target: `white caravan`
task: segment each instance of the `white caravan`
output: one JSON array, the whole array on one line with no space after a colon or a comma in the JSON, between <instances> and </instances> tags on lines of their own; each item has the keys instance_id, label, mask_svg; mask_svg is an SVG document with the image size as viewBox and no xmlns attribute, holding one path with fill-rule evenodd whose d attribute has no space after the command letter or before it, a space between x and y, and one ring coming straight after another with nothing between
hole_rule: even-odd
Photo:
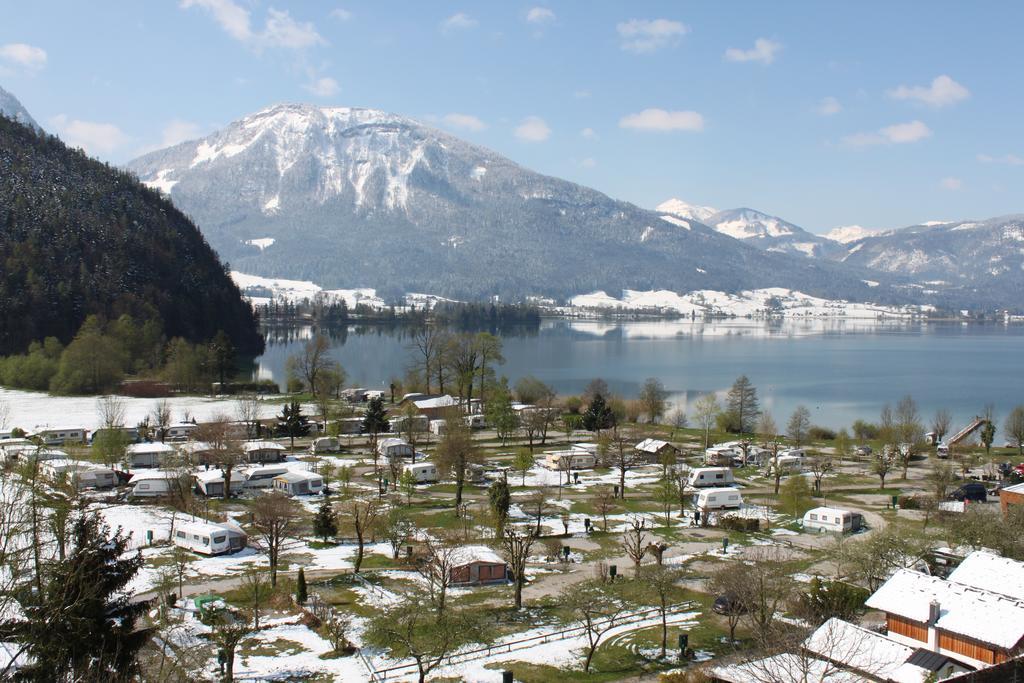
<instances>
[{"instance_id":1,"label":"white caravan","mask_svg":"<svg viewBox=\"0 0 1024 683\"><path fill-rule=\"evenodd\" d=\"M696 509L704 511L727 509L737 509L741 507L743 502L741 494L737 489L729 487L717 487L702 490L694 494L693 499L693 504Z\"/></svg>"},{"instance_id":2,"label":"white caravan","mask_svg":"<svg viewBox=\"0 0 1024 683\"><path fill-rule=\"evenodd\" d=\"M731 469L727 467L705 467L701 468L695 468L690 471L687 483L689 487L695 488L710 487L719 487L734 483L734 477Z\"/></svg>"}]
</instances>

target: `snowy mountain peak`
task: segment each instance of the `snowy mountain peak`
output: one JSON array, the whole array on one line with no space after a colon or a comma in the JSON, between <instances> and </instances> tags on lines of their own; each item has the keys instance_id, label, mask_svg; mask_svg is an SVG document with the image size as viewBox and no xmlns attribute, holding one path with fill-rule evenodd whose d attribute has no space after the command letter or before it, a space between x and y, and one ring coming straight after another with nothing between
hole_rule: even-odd
<instances>
[{"instance_id":1,"label":"snowy mountain peak","mask_svg":"<svg viewBox=\"0 0 1024 683\"><path fill-rule=\"evenodd\" d=\"M38 131L43 130L14 95L0 87L0 115L7 117Z\"/></svg>"},{"instance_id":2,"label":"snowy mountain peak","mask_svg":"<svg viewBox=\"0 0 1024 683\"><path fill-rule=\"evenodd\" d=\"M825 238L842 244L846 244L883 233L882 230L871 229L858 225L849 225L835 228L824 235Z\"/></svg>"},{"instance_id":3,"label":"snowy mountain peak","mask_svg":"<svg viewBox=\"0 0 1024 683\"><path fill-rule=\"evenodd\" d=\"M699 222L706 223L709 218L718 212L718 209L707 206L694 205L677 198L672 198L658 205L655 209L659 212L670 214L685 219L695 220Z\"/></svg>"}]
</instances>

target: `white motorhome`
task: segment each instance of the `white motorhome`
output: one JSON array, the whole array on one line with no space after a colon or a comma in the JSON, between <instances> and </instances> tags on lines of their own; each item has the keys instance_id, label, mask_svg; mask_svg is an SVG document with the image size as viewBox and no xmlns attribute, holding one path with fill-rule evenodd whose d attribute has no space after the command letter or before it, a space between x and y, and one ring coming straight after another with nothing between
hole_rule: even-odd
<instances>
[{"instance_id":1,"label":"white motorhome","mask_svg":"<svg viewBox=\"0 0 1024 683\"><path fill-rule=\"evenodd\" d=\"M175 529L174 535L172 540L175 546L181 547L203 555L219 555L238 551L244 549L247 544L247 537L243 530L232 523L215 523L195 518L190 521L179 521Z\"/></svg>"},{"instance_id":2,"label":"white motorhome","mask_svg":"<svg viewBox=\"0 0 1024 683\"><path fill-rule=\"evenodd\" d=\"M196 487L202 495L209 497L223 497L225 480L223 471L219 469L213 469L195 473ZM237 470L233 470L231 474L231 480L230 487L232 495L237 495L244 489L245 483L245 477L243 473Z\"/></svg>"},{"instance_id":3,"label":"white motorhome","mask_svg":"<svg viewBox=\"0 0 1024 683\"><path fill-rule=\"evenodd\" d=\"M486 426L485 416L480 414L465 415L464 418L465 424L472 429L484 429Z\"/></svg>"},{"instance_id":4,"label":"white motorhome","mask_svg":"<svg viewBox=\"0 0 1024 683\"><path fill-rule=\"evenodd\" d=\"M863 526L864 519L862 514L841 509L826 507L817 507L806 512L802 520L803 529L843 533L857 531Z\"/></svg>"},{"instance_id":5,"label":"white motorhome","mask_svg":"<svg viewBox=\"0 0 1024 683\"><path fill-rule=\"evenodd\" d=\"M292 496L319 494L323 488L323 479L321 475L306 471L296 471L292 470L279 475L273 479L273 486L276 491L280 491Z\"/></svg>"},{"instance_id":6,"label":"white motorhome","mask_svg":"<svg viewBox=\"0 0 1024 683\"><path fill-rule=\"evenodd\" d=\"M693 495L693 504L696 509L705 511L709 510L732 509L736 509L741 507L743 502L741 493L737 489L729 487L717 487L701 490Z\"/></svg>"},{"instance_id":7,"label":"white motorhome","mask_svg":"<svg viewBox=\"0 0 1024 683\"><path fill-rule=\"evenodd\" d=\"M43 427L36 430L34 435L42 440L45 445L52 446L59 446L69 443L85 443L87 434L86 429L79 427Z\"/></svg>"},{"instance_id":8,"label":"white motorhome","mask_svg":"<svg viewBox=\"0 0 1024 683\"><path fill-rule=\"evenodd\" d=\"M407 457L412 459L415 455L415 451L412 445L400 438L384 438L378 444L377 449L379 454L386 459Z\"/></svg>"},{"instance_id":9,"label":"white motorhome","mask_svg":"<svg viewBox=\"0 0 1024 683\"><path fill-rule=\"evenodd\" d=\"M165 439L172 441L184 441L190 438L194 432L198 429L198 424L187 422L182 422L169 425L166 432Z\"/></svg>"},{"instance_id":10,"label":"white motorhome","mask_svg":"<svg viewBox=\"0 0 1024 683\"><path fill-rule=\"evenodd\" d=\"M596 464L596 456L586 451L580 450L571 450L567 451L554 451L544 453L545 460L544 464L548 469L559 470L563 470L567 467L571 470L588 469L593 468Z\"/></svg>"},{"instance_id":11,"label":"white motorhome","mask_svg":"<svg viewBox=\"0 0 1024 683\"><path fill-rule=\"evenodd\" d=\"M798 455L784 454L780 453L776 458L773 458L768 461L768 474L773 475L777 467L782 474L801 473L804 468L804 458Z\"/></svg>"},{"instance_id":12,"label":"white motorhome","mask_svg":"<svg viewBox=\"0 0 1024 683\"><path fill-rule=\"evenodd\" d=\"M447 431L447 421L444 419L435 419L430 421L429 426L429 431L436 436L443 436Z\"/></svg>"},{"instance_id":13,"label":"white motorhome","mask_svg":"<svg viewBox=\"0 0 1024 683\"><path fill-rule=\"evenodd\" d=\"M723 446L719 445L710 447L705 450L705 455L704 460L706 465L715 466L727 466L732 465L737 456L742 457L742 452L731 446Z\"/></svg>"},{"instance_id":14,"label":"white motorhome","mask_svg":"<svg viewBox=\"0 0 1024 683\"><path fill-rule=\"evenodd\" d=\"M438 480L438 473L435 463L421 462L413 464L405 464L403 467L404 471L411 473L415 479L416 483L436 483Z\"/></svg>"},{"instance_id":15,"label":"white motorhome","mask_svg":"<svg viewBox=\"0 0 1024 683\"><path fill-rule=\"evenodd\" d=\"M313 440L311 448L311 452L314 454L318 454L336 452L340 450L340 445L338 439L335 437L320 437Z\"/></svg>"},{"instance_id":16,"label":"white motorhome","mask_svg":"<svg viewBox=\"0 0 1024 683\"><path fill-rule=\"evenodd\" d=\"M719 487L734 483L733 471L728 467L703 467L701 468L695 468L690 471L687 483L689 487L695 488L710 487Z\"/></svg>"},{"instance_id":17,"label":"white motorhome","mask_svg":"<svg viewBox=\"0 0 1024 683\"><path fill-rule=\"evenodd\" d=\"M248 489L271 488L273 485L273 479L289 471L287 467L281 466L263 466L243 469L239 474L240 480L244 481L244 487Z\"/></svg>"}]
</instances>

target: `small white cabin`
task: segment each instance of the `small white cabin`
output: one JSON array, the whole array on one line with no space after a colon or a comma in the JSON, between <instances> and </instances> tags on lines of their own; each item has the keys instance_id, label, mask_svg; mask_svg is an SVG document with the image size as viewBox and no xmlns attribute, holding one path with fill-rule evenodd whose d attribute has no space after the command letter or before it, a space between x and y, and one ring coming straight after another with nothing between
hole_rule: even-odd
<instances>
[{"instance_id":1,"label":"small white cabin","mask_svg":"<svg viewBox=\"0 0 1024 683\"><path fill-rule=\"evenodd\" d=\"M415 432L428 432L430 420L426 415L419 415L409 416L401 415L390 420L389 424L392 433L400 433L405 432L411 428Z\"/></svg>"},{"instance_id":2,"label":"small white cabin","mask_svg":"<svg viewBox=\"0 0 1024 683\"><path fill-rule=\"evenodd\" d=\"M170 456L174 454L175 450L170 444L158 442L144 442L146 443L130 444L125 451L125 461L128 468L153 468L158 467Z\"/></svg>"},{"instance_id":3,"label":"small white cabin","mask_svg":"<svg viewBox=\"0 0 1024 683\"><path fill-rule=\"evenodd\" d=\"M169 495L172 491L177 479L176 473L168 471L155 470L150 472L138 473L134 474L129 483L130 488L128 498L156 498Z\"/></svg>"},{"instance_id":4,"label":"small white cabin","mask_svg":"<svg viewBox=\"0 0 1024 683\"><path fill-rule=\"evenodd\" d=\"M730 446L713 446L706 449L704 459L705 464L711 466L731 466L737 456L742 456L742 452Z\"/></svg>"},{"instance_id":5,"label":"small white cabin","mask_svg":"<svg viewBox=\"0 0 1024 683\"><path fill-rule=\"evenodd\" d=\"M447 421L444 419L435 419L430 421L429 426L429 430L433 435L442 436L447 433Z\"/></svg>"},{"instance_id":6,"label":"small white cabin","mask_svg":"<svg viewBox=\"0 0 1024 683\"><path fill-rule=\"evenodd\" d=\"M593 468L596 464L596 456L586 451L570 450L568 451L553 451L544 453L544 464L548 469L559 470L563 470L566 466L565 461L568 460L568 469L572 470L587 469Z\"/></svg>"},{"instance_id":7,"label":"small white cabin","mask_svg":"<svg viewBox=\"0 0 1024 683\"><path fill-rule=\"evenodd\" d=\"M402 439L398 438L385 438L380 441L377 447L378 453L386 459L407 457L412 459L415 455L415 450L409 443Z\"/></svg>"},{"instance_id":8,"label":"small white cabin","mask_svg":"<svg viewBox=\"0 0 1024 683\"><path fill-rule=\"evenodd\" d=\"M693 504L696 509L703 510L738 509L743 505L742 496L739 490L729 487L717 487L702 490L694 494L693 499Z\"/></svg>"},{"instance_id":9,"label":"small white cabin","mask_svg":"<svg viewBox=\"0 0 1024 683\"><path fill-rule=\"evenodd\" d=\"M695 488L710 487L719 487L734 483L733 471L728 467L704 467L702 468L695 468L690 471L687 483L689 487Z\"/></svg>"},{"instance_id":10,"label":"small white cabin","mask_svg":"<svg viewBox=\"0 0 1024 683\"><path fill-rule=\"evenodd\" d=\"M270 441L250 441L243 444L243 452L247 461L251 463L280 462L284 460L286 448L281 444Z\"/></svg>"},{"instance_id":11,"label":"small white cabin","mask_svg":"<svg viewBox=\"0 0 1024 683\"><path fill-rule=\"evenodd\" d=\"M343 418L336 421L339 434L345 435L360 434L362 430L363 418Z\"/></svg>"},{"instance_id":12,"label":"small white cabin","mask_svg":"<svg viewBox=\"0 0 1024 683\"><path fill-rule=\"evenodd\" d=\"M44 427L36 429L34 436L40 438L45 445L52 446L60 446L69 443L86 443L87 429L80 427Z\"/></svg>"},{"instance_id":13,"label":"small white cabin","mask_svg":"<svg viewBox=\"0 0 1024 683\"><path fill-rule=\"evenodd\" d=\"M314 454L330 453L339 451L340 447L339 440L335 437L320 437L313 440L311 447L311 452Z\"/></svg>"},{"instance_id":14,"label":"small white cabin","mask_svg":"<svg viewBox=\"0 0 1024 683\"><path fill-rule=\"evenodd\" d=\"M68 459L67 453L61 450L53 448L41 448L31 443L13 444L4 446L3 451L4 461L8 463L21 461L26 462L42 462L50 460L61 460Z\"/></svg>"},{"instance_id":15,"label":"small white cabin","mask_svg":"<svg viewBox=\"0 0 1024 683\"><path fill-rule=\"evenodd\" d=\"M55 459L41 462L41 468L50 478L58 478L63 476L78 489L93 488L101 489L114 487L117 482L117 475L112 469L101 467L91 463L67 459Z\"/></svg>"},{"instance_id":16,"label":"small white cabin","mask_svg":"<svg viewBox=\"0 0 1024 683\"><path fill-rule=\"evenodd\" d=\"M843 533L857 531L863 526L864 519L862 514L841 509L826 507L817 507L806 512L802 520L803 529Z\"/></svg>"},{"instance_id":17,"label":"small white cabin","mask_svg":"<svg viewBox=\"0 0 1024 683\"><path fill-rule=\"evenodd\" d=\"M198 428L198 424L187 422L181 422L168 425L166 432L165 439L172 441L184 441L189 439Z\"/></svg>"},{"instance_id":18,"label":"small white cabin","mask_svg":"<svg viewBox=\"0 0 1024 683\"><path fill-rule=\"evenodd\" d=\"M587 442L579 442L571 445L570 450L576 451L580 451L592 454L596 457L598 454L598 444Z\"/></svg>"},{"instance_id":19,"label":"small white cabin","mask_svg":"<svg viewBox=\"0 0 1024 683\"><path fill-rule=\"evenodd\" d=\"M214 523L199 519L194 519L190 521L180 521L176 526L173 538L174 545L200 554L212 556L235 552L244 549L247 544L247 536L241 528L231 523Z\"/></svg>"},{"instance_id":20,"label":"small white cabin","mask_svg":"<svg viewBox=\"0 0 1024 683\"><path fill-rule=\"evenodd\" d=\"M239 472L239 478L244 481L244 487L248 489L269 488L273 486L273 479L289 471L288 467L280 466L262 466L256 467L248 468Z\"/></svg>"},{"instance_id":21,"label":"small white cabin","mask_svg":"<svg viewBox=\"0 0 1024 683\"><path fill-rule=\"evenodd\" d=\"M215 448L209 443L201 441L188 441L177 446L177 451L183 458L187 462L191 464L215 464L219 458Z\"/></svg>"},{"instance_id":22,"label":"small white cabin","mask_svg":"<svg viewBox=\"0 0 1024 683\"><path fill-rule=\"evenodd\" d=\"M196 487L201 494L208 497L224 497L224 492L225 478L222 470L218 469L213 469L195 473ZM244 489L245 483L245 475L241 472L237 470L232 470L230 487L232 495L237 495Z\"/></svg>"},{"instance_id":23,"label":"small white cabin","mask_svg":"<svg viewBox=\"0 0 1024 683\"><path fill-rule=\"evenodd\" d=\"M415 479L416 483L436 483L439 479L438 472L435 463L425 462L420 462L412 464L405 464L403 467L404 471L411 473Z\"/></svg>"},{"instance_id":24,"label":"small white cabin","mask_svg":"<svg viewBox=\"0 0 1024 683\"><path fill-rule=\"evenodd\" d=\"M281 491L291 496L308 495L317 495L323 490L323 479L321 475L304 471L289 471L278 476L273 479L273 486L275 490Z\"/></svg>"}]
</instances>

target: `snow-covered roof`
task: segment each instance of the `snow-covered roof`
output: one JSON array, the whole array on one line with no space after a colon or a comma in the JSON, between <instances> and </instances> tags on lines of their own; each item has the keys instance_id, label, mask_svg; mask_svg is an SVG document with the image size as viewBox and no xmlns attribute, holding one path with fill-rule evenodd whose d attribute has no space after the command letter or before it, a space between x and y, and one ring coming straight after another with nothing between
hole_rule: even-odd
<instances>
[{"instance_id":1,"label":"snow-covered roof","mask_svg":"<svg viewBox=\"0 0 1024 683\"><path fill-rule=\"evenodd\" d=\"M138 472L133 473L129 483L134 484L146 480L175 480L179 474L173 471L157 470L148 470L150 471Z\"/></svg>"},{"instance_id":2,"label":"snow-covered roof","mask_svg":"<svg viewBox=\"0 0 1024 683\"><path fill-rule=\"evenodd\" d=\"M220 481L223 481L223 472L219 469L212 469L210 470L197 472L194 476L197 481L207 483L212 483Z\"/></svg>"},{"instance_id":3,"label":"snow-covered roof","mask_svg":"<svg viewBox=\"0 0 1024 683\"><path fill-rule=\"evenodd\" d=\"M179 444L177 447L180 452L190 454L200 453L213 450L212 444L204 441L189 441Z\"/></svg>"},{"instance_id":4,"label":"snow-covered roof","mask_svg":"<svg viewBox=\"0 0 1024 683\"><path fill-rule=\"evenodd\" d=\"M146 454L165 454L174 452L174 447L169 444L158 442L147 443L131 444L126 449L127 455Z\"/></svg>"},{"instance_id":5,"label":"snow-covered roof","mask_svg":"<svg viewBox=\"0 0 1024 683\"><path fill-rule=\"evenodd\" d=\"M845 515L852 514L852 512L847 510L830 507L822 506L820 507L812 508L806 512L804 516L805 518L810 514L839 516L840 517Z\"/></svg>"},{"instance_id":6,"label":"snow-covered roof","mask_svg":"<svg viewBox=\"0 0 1024 683\"><path fill-rule=\"evenodd\" d=\"M702 488L698 490L697 494L706 494L731 493L740 493L740 489L733 487L709 487L707 488Z\"/></svg>"},{"instance_id":7,"label":"snow-covered roof","mask_svg":"<svg viewBox=\"0 0 1024 683\"><path fill-rule=\"evenodd\" d=\"M289 470L275 477L275 479L279 479L291 483L310 481L323 480L321 475L306 471L301 471Z\"/></svg>"},{"instance_id":8,"label":"snow-covered roof","mask_svg":"<svg viewBox=\"0 0 1024 683\"><path fill-rule=\"evenodd\" d=\"M1024 483L1019 483L1014 485L1006 487L1001 492L1019 493L1024 495Z\"/></svg>"},{"instance_id":9,"label":"snow-covered roof","mask_svg":"<svg viewBox=\"0 0 1024 683\"><path fill-rule=\"evenodd\" d=\"M390 447L400 446L411 447L410 444L401 438L390 437L383 439L379 442L379 448L384 449Z\"/></svg>"},{"instance_id":10,"label":"snow-covered roof","mask_svg":"<svg viewBox=\"0 0 1024 683\"><path fill-rule=\"evenodd\" d=\"M949 581L1004 595L1020 600L1024 600L1024 563L984 551L977 551L969 554L948 577Z\"/></svg>"},{"instance_id":11,"label":"snow-covered roof","mask_svg":"<svg viewBox=\"0 0 1024 683\"><path fill-rule=\"evenodd\" d=\"M241 528L234 524L228 523L217 523L198 518L193 518L190 520L183 520L178 522L178 528L183 531L187 531L190 533L199 533L210 534L218 532L230 532L245 535Z\"/></svg>"},{"instance_id":12,"label":"snow-covered roof","mask_svg":"<svg viewBox=\"0 0 1024 683\"><path fill-rule=\"evenodd\" d=\"M79 432L83 432L87 430L83 427L79 426L38 426L37 425L35 435L57 432L66 432L70 431Z\"/></svg>"},{"instance_id":13,"label":"snow-covered roof","mask_svg":"<svg viewBox=\"0 0 1024 683\"><path fill-rule=\"evenodd\" d=\"M656 453L663 448L667 446L672 446L667 441L650 438L648 438L638 443L635 447L636 450L650 453Z\"/></svg>"},{"instance_id":14,"label":"snow-covered roof","mask_svg":"<svg viewBox=\"0 0 1024 683\"><path fill-rule=\"evenodd\" d=\"M805 683L810 680L819 683L866 683L863 675L844 670L832 664L808 655L800 655L792 653L784 653L753 661L712 668L711 672L715 678L734 683L747 683L751 681L770 680L776 683Z\"/></svg>"},{"instance_id":15,"label":"snow-covered roof","mask_svg":"<svg viewBox=\"0 0 1024 683\"><path fill-rule=\"evenodd\" d=\"M815 630L803 643L804 650L841 665L884 680L889 680L890 674L897 669L913 655L915 649L891 639L886 636L836 618L831 618Z\"/></svg>"},{"instance_id":16,"label":"snow-covered roof","mask_svg":"<svg viewBox=\"0 0 1024 683\"><path fill-rule=\"evenodd\" d=\"M458 400L449 395L443 395L443 396L419 400L414 401L414 405L419 409L430 409L450 407L458 405Z\"/></svg>"},{"instance_id":17,"label":"snow-covered roof","mask_svg":"<svg viewBox=\"0 0 1024 683\"><path fill-rule=\"evenodd\" d=\"M59 458L40 462L42 467L56 472L77 471L81 472L94 471L113 471L109 468L103 467L95 463L64 458Z\"/></svg>"},{"instance_id":18,"label":"snow-covered roof","mask_svg":"<svg viewBox=\"0 0 1024 683\"><path fill-rule=\"evenodd\" d=\"M454 566L459 566L477 562L484 563L505 564L505 560L496 552L487 546L477 545L459 547L452 553L452 562Z\"/></svg>"},{"instance_id":19,"label":"snow-covered roof","mask_svg":"<svg viewBox=\"0 0 1024 683\"><path fill-rule=\"evenodd\" d=\"M1011 649L1024 638L1024 602L999 594L906 569L900 569L866 601L867 606L920 623L928 623L931 602L938 602L940 610L936 626L940 629L1005 649Z\"/></svg>"},{"instance_id":20,"label":"snow-covered roof","mask_svg":"<svg viewBox=\"0 0 1024 683\"><path fill-rule=\"evenodd\" d=\"M262 450L277 450L282 451L286 450L284 445L269 441L250 441L243 444L243 450L247 453Z\"/></svg>"}]
</instances>

